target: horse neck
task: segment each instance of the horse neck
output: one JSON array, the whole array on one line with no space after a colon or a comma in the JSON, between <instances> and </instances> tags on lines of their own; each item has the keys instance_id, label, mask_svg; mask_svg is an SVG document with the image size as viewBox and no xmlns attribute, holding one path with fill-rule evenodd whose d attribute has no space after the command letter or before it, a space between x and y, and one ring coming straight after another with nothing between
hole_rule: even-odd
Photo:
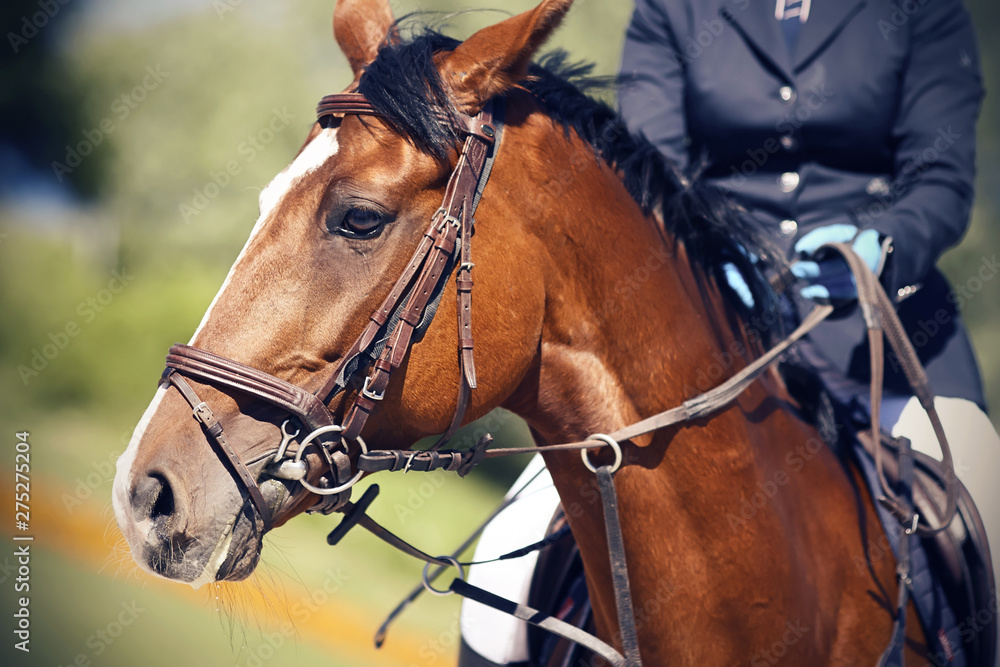
<instances>
[{"instance_id":1,"label":"horse neck","mask_svg":"<svg viewBox=\"0 0 1000 667\"><path fill-rule=\"evenodd\" d=\"M519 175L520 183L541 184L559 201L537 225L547 303L539 355L535 367L505 406L522 415L546 441L563 443L598 432L609 432L676 405L723 379L745 363L742 356L751 349L733 323L712 280L690 262L682 244L664 235L654 218L647 216L630 196L616 172L593 158L592 149L575 137L569 140L571 157L558 161L573 170L538 167L538 174ZM536 145L567 140L549 135L532 138ZM536 191L523 199L539 199ZM581 153L589 159L576 160Z\"/></svg>"},{"instance_id":2,"label":"horse neck","mask_svg":"<svg viewBox=\"0 0 1000 667\"><path fill-rule=\"evenodd\" d=\"M714 283L690 263L682 245L662 237L655 222L642 213L613 171L590 160L591 168L565 184L560 200L574 205L552 207L569 213L547 220L545 275L547 308L538 358L533 369L506 406L526 419L538 438L548 444L577 441L595 433L608 433L677 405L740 370L751 347L734 329ZM691 559L706 556L708 548L686 548L706 543L738 553L737 534L727 523L719 507L739 507L739 498L750 496L759 480L782 466L783 449L774 445L797 437L803 443L809 435L780 408L775 385L765 379L741 395L737 406L696 424L665 429L623 445L627 465L615 474L632 579L665 582L711 568ZM592 591L598 625L608 632L615 624L602 512L593 475L584 468L576 451L544 455L581 551ZM635 592L638 605L661 597L662 590ZM544 174L536 174L533 183L545 183ZM756 424L747 428L751 413ZM779 532L769 536L779 543ZM776 510L767 506L762 515Z\"/></svg>"}]
</instances>

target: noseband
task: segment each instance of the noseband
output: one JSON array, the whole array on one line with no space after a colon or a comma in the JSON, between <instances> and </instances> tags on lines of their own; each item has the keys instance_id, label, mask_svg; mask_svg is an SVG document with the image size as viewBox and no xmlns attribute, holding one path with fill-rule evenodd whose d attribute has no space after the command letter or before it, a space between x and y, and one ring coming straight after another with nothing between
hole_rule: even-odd
<instances>
[{"instance_id":1,"label":"noseband","mask_svg":"<svg viewBox=\"0 0 1000 667\"><path fill-rule=\"evenodd\" d=\"M502 126L503 99L488 102L476 117L456 112L441 117L466 138L456 166L450 177L440 209L435 212L409 264L325 385L314 393L256 369L195 347L177 344L170 348L160 383L163 387L175 386L193 409L193 415L214 443L218 454L255 506L265 531L273 525L275 519L253 473L229 442L221 423L187 381L191 378L256 396L294 416L309 432L294 449L288 446L293 436L282 427L284 438L280 446L270 453L262 472L272 478L291 480L323 498L308 511L330 513L349 503L352 486L362 477L362 471L353 472L349 442L355 442L363 455L368 450L360 435L367 420L384 396L393 372L401 365L413 342L423 334L437 310L447 278L458 263L456 275L460 373L458 401L450 425L433 449L437 449L450 439L462 421L476 383L471 322L471 240L474 229L474 214L491 171ZM334 115L380 115L361 93L347 93L323 97L316 111L321 124ZM327 404L370 368L342 424L338 425ZM316 446L318 456L307 460L303 454L309 446ZM322 461L318 471L310 471L310 461Z\"/></svg>"}]
</instances>

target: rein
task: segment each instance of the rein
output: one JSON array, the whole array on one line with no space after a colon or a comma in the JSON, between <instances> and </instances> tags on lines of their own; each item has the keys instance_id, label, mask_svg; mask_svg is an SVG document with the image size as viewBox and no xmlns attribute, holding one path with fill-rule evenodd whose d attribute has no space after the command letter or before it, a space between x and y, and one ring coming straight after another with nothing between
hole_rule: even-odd
<instances>
[{"instance_id":1,"label":"rein","mask_svg":"<svg viewBox=\"0 0 1000 667\"><path fill-rule=\"evenodd\" d=\"M833 306L817 306L791 335L718 387L663 412L608 434L595 434L580 442L527 448L489 449L492 439L488 434L469 450L440 450L461 424L476 382L471 321L471 246L476 208L487 184L502 134L504 101L500 98L490 101L475 117L456 112L440 118L466 137L442 200L408 265L327 382L314 393L246 365L188 345L173 345L168 354L160 386L177 388L251 502L262 533L274 525L273 510L259 488L260 476L297 482L306 490L322 497L308 512L341 512L346 516L327 539L333 545L357 524L399 549L439 568L431 577L424 568L423 588L435 594L459 593L584 645L614 665L641 666L613 475L624 463L620 443L654 431L706 417L733 403L741 393L794 344L832 314ZM573 626L465 583L458 557L466 545L452 556L432 557L378 525L365 512L379 491L374 484L356 504L350 501L352 488L366 472L449 470L464 476L484 458L579 449L585 465L597 475L603 505L623 653ZM360 435L369 417L383 399L392 375L435 316L446 282L456 265L456 297L460 370L459 393L455 411L447 430L430 450L369 450ZM922 368L890 302L873 274L846 244L826 246L843 255L853 272L868 329L872 363L872 442L880 443L878 420L883 368L882 343L883 332L903 363L904 371L931 420L943 451L947 485L947 505L940 526L921 525L907 502L892 490L884 476L881 446L874 451L883 496L877 499L907 528L906 534L930 534L945 529L956 511L957 484L952 457ZM188 377L254 395L293 415L309 432L294 448L290 445L299 432L284 430L281 445L263 459L256 477L229 442L218 419L190 385ZM380 115L362 94L346 93L324 97L316 109L321 124L330 116ZM360 380L360 387L341 425L326 404ZM446 592L434 589L430 582L451 565L461 572ZM597 468L589 461L589 449L611 447L615 462ZM908 566L904 557L900 565L900 610L904 612ZM552 543L545 540L505 556L514 558ZM420 593L418 588L378 631L383 639L389 621Z\"/></svg>"}]
</instances>

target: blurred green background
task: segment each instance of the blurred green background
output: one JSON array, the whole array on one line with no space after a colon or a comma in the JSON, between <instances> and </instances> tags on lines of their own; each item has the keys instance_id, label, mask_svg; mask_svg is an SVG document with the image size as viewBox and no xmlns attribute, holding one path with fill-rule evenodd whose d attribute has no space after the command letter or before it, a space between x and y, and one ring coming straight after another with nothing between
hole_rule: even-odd
<instances>
[{"instance_id":1,"label":"blurred green background","mask_svg":"<svg viewBox=\"0 0 1000 667\"><path fill-rule=\"evenodd\" d=\"M0 7L5 42L0 48L0 424L9 453L0 464L4 493L11 492L14 433L27 430L32 448L32 654L13 653L9 631L14 573L13 547L0 548L0 588L6 611L0 665L21 665L440 665L454 664L458 604L453 600L423 600L396 625L383 651L374 651L371 638L383 616L419 578L420 566L361 533L332 550L323 539L335 519L303 516L266 539L263 565L250 584L195 591L139 573L124 549L109 506L113 463L151 397L169 344L189 338L256 220L257 192L292 159L312 121L312 110L321 95L341 90L351 76L331 36L332 0L275 3L258 0L186 0L168 3L115 0L14 0ZM431 552L447 552L492 509L516 471L507 465L464 480L435 475L384 480L374 516ZM946 254L943 266L953 281L965 284L1000 247L1000 143L997 100L990 95L980 125L980 176L974 222L962 245ZM600 73L614 73L631 4L623 0L579 0L552 44L597 63ZM995 406L1000 400L1000 351L995 330L1000 319L1000 280L986 280L964 308ZM988 90L1000 90L1000 45L991 39L1000 11L993 0L967 0L980 32ZM515 13L535 4L530 0L399 0L392 3L398 17L410 11L498 8ZM427 17L446 22L459 38L504 16L491 11ZM524 440L523 425L501 413L484 426L512 440ZM277 114L292 119L266 141L250 142ZM4 500L3 531L8 546L14 512ZM232 160L241 173L228 179L218 176ZM67 154L83 141L85 155Z\"/></svg>"}]
</instances>

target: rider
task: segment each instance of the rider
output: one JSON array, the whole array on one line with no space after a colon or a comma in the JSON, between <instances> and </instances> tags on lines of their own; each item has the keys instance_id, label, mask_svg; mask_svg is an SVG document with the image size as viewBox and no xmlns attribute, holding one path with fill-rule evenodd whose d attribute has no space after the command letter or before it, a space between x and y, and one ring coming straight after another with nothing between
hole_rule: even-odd
<instances>
[{"instance_id":1,"label":"rider","mask_svg":"<svg viewBox=\"0 0 1000 667\"><path fill-rule=\"evenodd\" d=\"M869 357L856 290L843 261L816 254L824 243L850 241L889 292L938 398L935 403L954 453L957 474L976 500L994 550L994 570L1000 573L1000 492L992 477L1000 468L1000 440L989 421L980 373L958 309L962 301L934 265L943 251L958 242L968 225L973 195L975 127L983 94L973 28L961 0L926 0L908 3L864 0L638 0L626 37L622 66L621 111L632 132L645 134L665 156L682 167L706 159L704 180L723 188L794 262L792 272L806 283L794 297L797 314L807 314L814 300L836 302L845 316L824 323L811 334L801 354L830 374L846 378L854 401L866 399ZM908 436L916 450L941 456L929 421L910 390L899 362L890 352L885 359L886 393L881 414L882 427L896 436ZM471 603L463 607L463 665L511 665L528 658L522 634L512 642L473 618L488 612ZM472 581L523 602L533 565L532 560L491 575L487 568L473 568ZM475 560L533 541L530 535L515 543L508 531L520 525L515 513L501 516L488 528ZM752 307L752 295L735 267L726 267L727 277L736 294Z\"/></svg>"},{"instance_id":2,"label":"rider","mask_svg":"<svg viewBox=\"0 0 1000 667\"><path fill-rule=\"evenodd\" d=\"M935 403L954 451L957 473L977 502L994 549L994 570L1000 573L1000 497L993 476L1000 468L1000 441L987 416L981 377L958 307L964 301L934 266L942 252L959 241L968 226L973 196L976 124L983 92L974 32L961 0L906 3L812 0L637 0L623 55L621 110L631 130L645 134L665 156L682 166L706 158L706 180L724 189L793 260L792 272L807 283L795 297L800 317L818 300L844 304L858 297L843 260L815 256L821 244L849 241L886 287L938 397ZM827 321L812 333L801 354L836 376L857 380L855 400L866 400L869 359L861 308L849 307L846 317ZM882 427L896 436L907 436L918 451L941 456L929 420L910 390L898 359L890 353L885 356L886 394L881 415ZM753 300L738 271L727 269L730 284L745 301Z\"/></svg>"}]
</instances>

